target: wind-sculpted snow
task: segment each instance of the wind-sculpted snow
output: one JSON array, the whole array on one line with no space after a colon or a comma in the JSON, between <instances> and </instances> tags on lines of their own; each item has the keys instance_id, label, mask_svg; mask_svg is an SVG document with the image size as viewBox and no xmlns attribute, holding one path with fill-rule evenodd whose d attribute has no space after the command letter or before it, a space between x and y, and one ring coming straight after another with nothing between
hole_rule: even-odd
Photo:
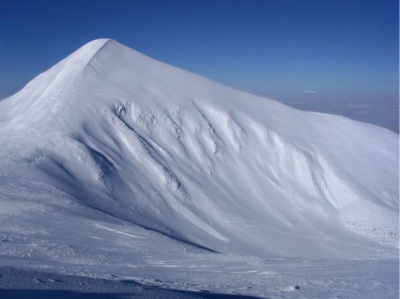
<instances>
[{"instance_id":1,"label":"wind-sculpted snow","mask_svg":"<svg viewBox=\"0 0 400 299\"><path fill-rule=\"evenodd\" d=\"M51 207L61 215L65 213L79 214L82 206L140 227L150 229L177 240L218 252L259 256L293 256L353 258L392 256L397 253L398 219L398 135L385 129L331 115L299 111L273 101L236 90L154 60L111 40L96 40L86 45L32 81L16 95L0 102L0 188L8 209L13 210L23 201L29 206L39 198L44 198L39 205ZM11 202L16 183L26 193L37 192L36 197L31 196ZM22 219L17 225L30 225ZM57 190L53 196L49 190Z\"/></svg>"}]
</instances>

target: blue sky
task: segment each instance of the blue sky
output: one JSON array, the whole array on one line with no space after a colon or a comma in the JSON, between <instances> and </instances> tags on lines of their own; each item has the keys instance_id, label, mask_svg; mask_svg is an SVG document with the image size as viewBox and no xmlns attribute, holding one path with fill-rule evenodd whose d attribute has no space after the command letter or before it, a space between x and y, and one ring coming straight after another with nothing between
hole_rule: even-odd
<instances>
[{"instance_id":1,"label":"blue sky","mask_svg":"<svg viewBox=\"0 0 400 299\"><path fill-rule=\"evenodd\" d=\"M175 1L129 0L0 0L0 97L8 96L21 88L30 80L90 40L102 37L109 37L161 61L192 71L226 84L255 93L275 91L301 91L306 90L347 92L398 92L398 0L245 0L179 0Z\"/></svg>"}]
</instances>

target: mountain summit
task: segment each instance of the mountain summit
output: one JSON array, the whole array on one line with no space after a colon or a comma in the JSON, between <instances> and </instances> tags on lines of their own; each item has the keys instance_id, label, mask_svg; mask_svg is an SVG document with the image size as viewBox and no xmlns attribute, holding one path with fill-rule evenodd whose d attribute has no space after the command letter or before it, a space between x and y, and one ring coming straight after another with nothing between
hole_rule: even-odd
<instances>
[{"instance_id":1,"label":"mountain summit","mask_svg":"<svg viewBox=\"0 0 400 299\"><path fill-rule=\"evenodd\" d=\"M101 39L90 42L30 82L18 93L0 102L0 188L3 198L3 211L21 216L9 223L8 214L0 215L3 230L11 232L29 227L53 227L52 234L61 235L65 231L73 232L78 222L83 224L81 234L98 220L108 223L123 222L125 226L141 227L182 242L218 252L259 256L296 256L348 258L357 257L375 257L383 254L396 255L398 220L398 135L382 128L332 115L300 111L271 100L237 90L155 60L109 39ZM59 237L57 242L68 242Z\"/></svg>"}]
</instances>

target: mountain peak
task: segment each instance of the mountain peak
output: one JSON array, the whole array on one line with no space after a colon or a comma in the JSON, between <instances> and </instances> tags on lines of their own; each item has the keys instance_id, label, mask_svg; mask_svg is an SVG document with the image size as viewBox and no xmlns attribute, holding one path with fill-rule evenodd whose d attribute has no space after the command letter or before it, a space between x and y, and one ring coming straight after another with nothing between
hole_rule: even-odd
<instances>
[{"instance_id":1,"label":"mountain peak","mask_svg":"<svg viewBox=\"0 0 400 299\"><path fill-rule=\"evenodd\" d=\"M84 45L74 52L72 55L77 55L90 60L110 42L114 40L106 38L105 38L99 38L101 39L96 39L89 42Z\"/></svg>"},{"instance_id":2,"label":"mountain peak","mask_svg":"<svg viewBox=\"0 0 400 299\"><path fill-rule=\"evenodd\" d=\"M111 41L116 41L110 38L97 38L99 39L95 39L89 42L88 42L81 47L83 47L91 45L94 46L98 46L100 47Z\"/></svg>"},{"instance_id":3,"label":"mountain peak","mask_svg":"<svg viewBox=\"0 0 400 299\"><path fill-rule=\"evenodd\" d=\"M2 182L28 183L21 190L32 190L33 186L46 198L46 189L41 186L51 186L70 195L72 201L139 226L152 229L168 236L220 252L276 256L353 257L363 248L365 256L373 256L385 247L390 252L397 252L392 243L398 227L398 135L389 131L336 116L299 111L266 99L242 92L153 59L110 39L97 39L86 44L59 63L30 82L19 94L0 102L0 189L15 193L13 183L2 186ZM376 236L388 243L382 246L375 241Z\"/></svg>"}]
</instances>

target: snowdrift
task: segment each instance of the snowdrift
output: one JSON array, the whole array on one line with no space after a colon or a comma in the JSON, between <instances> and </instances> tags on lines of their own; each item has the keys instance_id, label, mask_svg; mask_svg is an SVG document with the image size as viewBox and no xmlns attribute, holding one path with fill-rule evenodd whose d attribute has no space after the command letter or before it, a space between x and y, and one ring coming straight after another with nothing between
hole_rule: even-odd
<instances>
[{"instance_id":1,"label":"snowdrift","mask_svg":"<svg viewBox=\"0 0 400 299\"><path fill-rule=\"evenodd\" d=\"M90 42L33 80L17 94L0 102L0 192L4 213L36 213L22 208L40 198L52 198L41 202L41 209L52 209L60 215L71 213L71 205L77 205L73 212L79 214L79 207L85 207L136 226L152 230L177 240L222 253L253 255L261 257L286 256L357 258L397 254L398 220L398 135L386 129L332 115L300 111L270 100L234 89L152 59L112 40L101 39ZM31 224L21 216L14 226L16 230ZM17 193L31 196L13 200Z\"/></svg>"}]
</instances>

